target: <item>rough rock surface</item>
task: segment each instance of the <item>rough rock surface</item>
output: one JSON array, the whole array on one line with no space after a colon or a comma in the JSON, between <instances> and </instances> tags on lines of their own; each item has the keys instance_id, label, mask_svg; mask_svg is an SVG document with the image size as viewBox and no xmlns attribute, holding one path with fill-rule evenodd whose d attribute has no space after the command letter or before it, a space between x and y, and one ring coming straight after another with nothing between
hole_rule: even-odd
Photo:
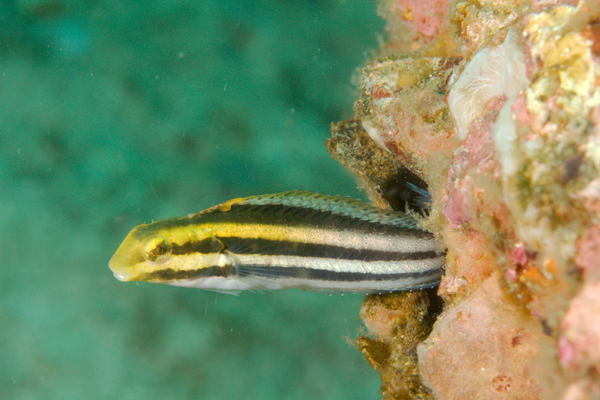
<instances>
[{"instance_id":1,"label":"rough rock surface","mask_svg":"<svg viewBox=\"0 0 600 400\"><path fill-rule=\"evenodd\" d=\"M446 273L437 292L446 303L429 337L418 346L421 382L439 399L489 398L566 399L598 398L600 372L600 173L600 4L590 1L531 2L478 0L434 1L388 0L381 3L381 12L388 20L389 39L381 57L363 70L362 93L355 106L355 117L366 131L358 129L363 140L367 132L375 144L386 150L394 159L356 149L337 156L346 165L382 158L388 171L403 165L426 182L432 195L431 212L421 225L438 235L448 248ZM368 324L371 334L388 343L398 343L392 333ZM385 201L371 184L379 180L376 173L364 181L376 203L384 207ZM393 380L388 373L382 373L385 388L386 382ZM395 394L386 389L385 396L392 399ZM372 315L368 308L362 315Z\"/></svg>"}]
</instances>

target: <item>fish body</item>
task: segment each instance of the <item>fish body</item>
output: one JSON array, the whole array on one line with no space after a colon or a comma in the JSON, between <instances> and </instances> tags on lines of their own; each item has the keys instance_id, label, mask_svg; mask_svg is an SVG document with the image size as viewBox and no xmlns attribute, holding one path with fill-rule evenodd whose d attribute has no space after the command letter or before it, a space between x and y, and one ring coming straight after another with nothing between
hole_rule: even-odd
<instances>
[{"instance_id":1,"label":"fish body","mask_svg":"<svg viewBox=\"0 0 600 400\"><path fill-rule=\"evenodd\" d=\"M124 281L145 281L234 293L243 290L268 290L294 288L331 292L358 292L365 293L415 289L435 286L439 283L445 263L445 248L428 232L418 228L416 221L404 213L381 209L347 197L327 196L305 191L292 191L284 193L235 199L188 216L141 225L133 229L125 239L109 262L109 266L117 279Z\"/></svg>"}]
</instances>

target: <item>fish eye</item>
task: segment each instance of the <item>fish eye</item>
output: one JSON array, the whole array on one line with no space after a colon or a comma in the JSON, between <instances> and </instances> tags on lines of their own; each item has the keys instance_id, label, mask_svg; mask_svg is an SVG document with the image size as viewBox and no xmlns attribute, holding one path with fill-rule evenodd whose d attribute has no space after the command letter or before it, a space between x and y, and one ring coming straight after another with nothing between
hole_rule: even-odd
<instances>
[{"instance_id":1,"label":"fish eye","mask_svg":"<svg viewBox=\"0 0 600 400\"><path fill-rule=\"evenodd\" d=\"M157 262L161 261L164 257L170 253L170 247L168 243L162 239L157 239L149 242L147 246L144 253L144 258L148 261L153 262Z\"/></svg>"}]
</instances>

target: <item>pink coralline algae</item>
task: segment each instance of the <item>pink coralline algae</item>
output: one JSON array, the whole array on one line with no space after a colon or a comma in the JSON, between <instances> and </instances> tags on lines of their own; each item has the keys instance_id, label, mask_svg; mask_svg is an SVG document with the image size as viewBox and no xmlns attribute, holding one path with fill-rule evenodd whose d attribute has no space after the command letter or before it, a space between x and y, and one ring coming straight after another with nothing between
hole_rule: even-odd
<instances>
[{"instance_id":1,"label":"pink coralline algae","mask_svg":"<svg viewBox=\"0 0 600 400\"><path fill-rule=\"evenodd\" d=\"M449 171L449 180L445 198L444 215L448 218L450 228L457 228L462 224L478 218L480 212L493 211L493 207L486 206L479 204L485 196L480 195L485 191L487 180L499 179L501 172L500 164L494 157L494 145L491 134L491 129L505 100L505 96L500 96L489 103L487 112L483 112L482 116L473 121L469 127L469 134L463 142L462 150L457 152Z\"/></svg>"},{"instance_id":2,"label":"pink coralline algae","mask_svg":"<svg viewBox=\"0 0 600 400\"><path fill-rule=\"evenodd\" d=\"M529 319L525 313L502 292L498 279L491 277L484 281L475 292L460 304L445 312L444 318L436 324L429 338L418 347L421 373L425 384L439 394L443 393L445 398L468 399L502 399L506 398L535 399L542 393L542 386L535 378L535 365L532 361L540 354L540 344L550 344L549 338L545 336L540 325ZM451 380L446 378L451 374L455 378Z\"/></svg>"},{"instance_id":3,"label":"pink coralline algae","mask_svg":"<svg viewBox=\"0 0 600 400\"><path fill-rule=\"evenodd\" d=\"M355 106L354 129L362 128L388 156L349 151L338 157L346 165L358 164L350 159L371 160L371 165L401 164L427 182L432 197L431 212L421 225L438 235L448 249L446 271L437 293L446 302L428 338L418 346L418 363L423 388L416 394L393 392L400 368L388 367L382 375L387 398L484 399L591 399L600 397L600 3L589 1L458 0L447 2L383 1L380 12L388 19L389 46L381 51L386 57L374 61L363 71L361 95ZM394 366L390 358L399 340L387 320L400 318L389 302L369 311L370 300L361 313L370 318L369 332L389 347L377 357L378 365ZM359 174L375 203L386 205L377 176L364 171ZM429 322L422 314L417 324Z\"/></svg>"},{"instance_id":4,"label":"pink coralline algae","mask_svg":"<svg viewBox=\"0 0 600 400\"><path fill-rule=\"evenodd\" d=\"M596 224L591 226L587 232L580 239L577 244L578 249L575 261L577 266L583 271L586 277L591 281L600 280L600 224Z\"/></svg>"},{"instance_id":5,"label":"pink coralline algae","mask_svg":"<svg viewBox=\"0 0 600 400\"><path fill-rule=\"evenodd\" d=\"M559 339L559 358L563 366L570 370L585 371L592 367L596 372L600 372L600 346L598 346L600 339L600 296L600 281L585 286L581 291L570 303L569 309L561 323L561 335Z\"/></svg>"},{"instance_id":6,"label":"pink coralline algae","mask_svg":"<svg viewBox=\"0 0 600 400\"><path fill-rule=\"evenodd\" d=\"M415 50L424 44L431 42L434 37L444 32L443 25L447 18L448 13L450 9L450 0L382 0L379 10L388 21L387 29L388 33L388 40L387 47L390 49L385 51L392 51L404 48Z\"/></svg>"},{"instance_id":7,"label":"pink coralline algae","mask_svg":"<svg viewBox=\"0 0 600 400\"><path fill-rule=\"evenodd\" d=\"M410 26L416 31L428 37L432 37L437 33L438 27L442 24L444 16L448 10L449 4L449 0L430 0L426 1L418 0L398 0L390 3L390 11L398 15Z\"/></svg>"}]
</instances>

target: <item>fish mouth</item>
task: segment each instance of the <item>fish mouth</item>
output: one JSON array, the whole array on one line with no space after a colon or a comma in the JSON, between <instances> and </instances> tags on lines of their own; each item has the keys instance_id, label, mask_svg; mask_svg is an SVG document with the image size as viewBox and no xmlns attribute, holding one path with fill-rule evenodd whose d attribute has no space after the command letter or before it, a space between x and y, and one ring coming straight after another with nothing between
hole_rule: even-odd
<instances>
[{"instance_id":1,"label":"fish mouth","mask_svg":"<svg viewBox=\"0 0 600 400\"><path fill-rule=\"evenodd\" d=\"M118 267L119 262L116 262L114 255L109 262L108 265L109 269L113 272L114 277L118 280L124 282L130 281L132 279L131 278L130 274L126 273L123 269Z\"/></svg>"},{"instance_id":2,"label":"fish mouth","mask_svg":"<svg viewBox=\"0 0 600 400\"><path fill-rule=\"evenodd\" d=\"M138 280L139 272L136 267L145 261L141 255L140 244L136 236L136 228L130 232L117 249L111 258L108 264L109 269L113 272L114 277L120 281L124 282Z\"/></svg>"},{"instance_id":3,"label":"fish mouth","mask_svg":"<svg viewBox=\"0 0 600 400\"><path fill-rule=\"evenodd\" d=\"M110 260L108 264L109 269L113 272L114 277L120 281L125 282L129 281L134 280L130 265L131 260L127 257L123 257L123 253L118 250L113 256Z\"/></svg>"},{"instance_id":4,"label":"fish mouth","mask_svg":"<svg viewBox=\"0 0 600 400\"><path fill-rule=\"evenodd\" d=\"M126 282L130 280L126 275L115 273L117 272L113 272L114 277L118 280L124 282ZM110 265L109 263L109 267L110 269Z\"/></svg>"}]
</instances>

